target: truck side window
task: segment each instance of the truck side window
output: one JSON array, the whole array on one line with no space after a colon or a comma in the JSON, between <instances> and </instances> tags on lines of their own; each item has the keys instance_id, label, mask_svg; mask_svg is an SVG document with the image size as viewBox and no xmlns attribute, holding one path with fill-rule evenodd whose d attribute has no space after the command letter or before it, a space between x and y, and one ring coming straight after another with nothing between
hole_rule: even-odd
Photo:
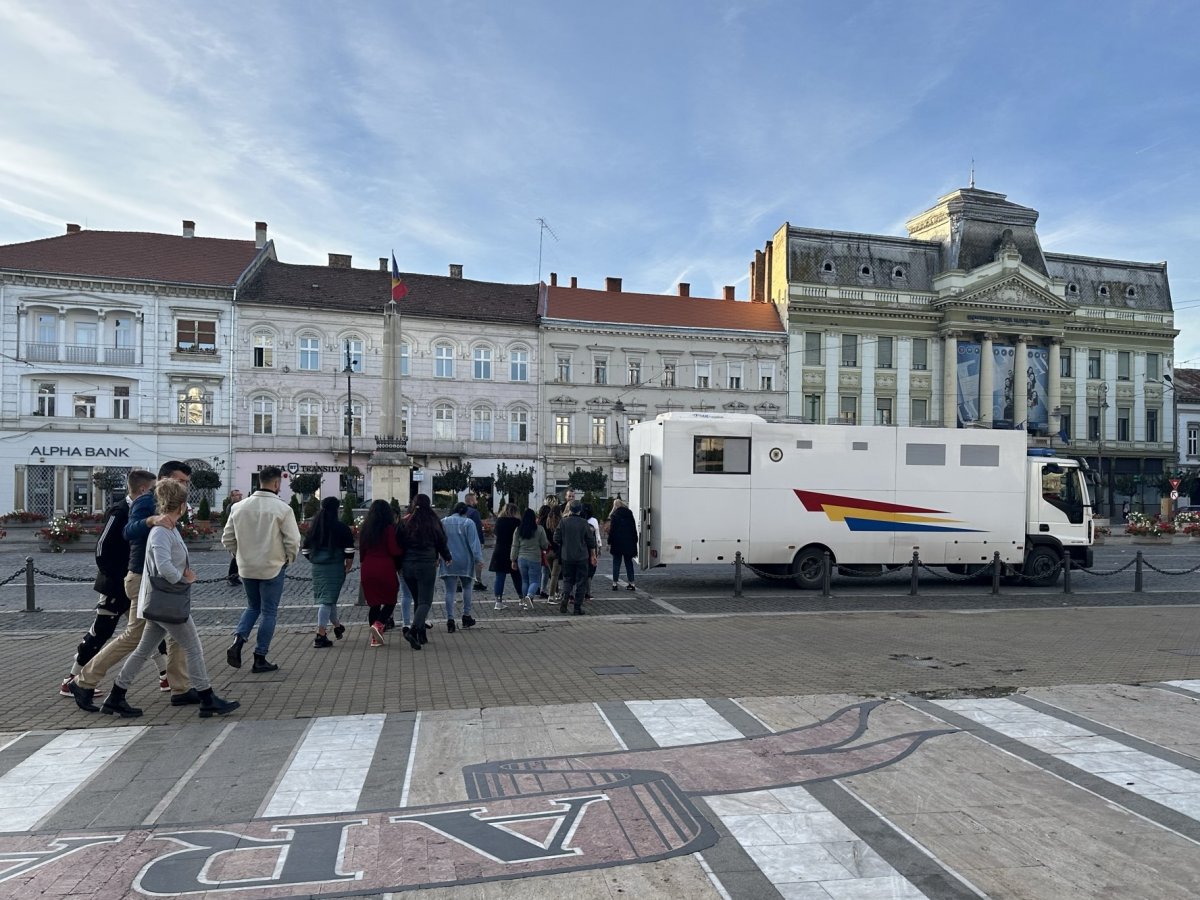
<instances>
[{"instance_id":1,"label":"truck side window","mask_svg":"<svg viewBox=\"0 0 1200 900\"><path fill-rule=\"evenodd\" d=\"M693 471L698 474L750 474L750 438L740 437L706 437L698 436L694 438Z\"/></svg>"},{"instance_id":2,"label":"truck side window","mask_svg":"<svg viewBox=\"0 0 1200 900\"><path fill-rule=\"evenodd\" d=\"M1083 520L1083 504L1076 478L1057 465L1049 464L1041 468L1042 499L1066 515L1068 521L1074 524L1081 524Z\"/></svg>"}]
</instances>

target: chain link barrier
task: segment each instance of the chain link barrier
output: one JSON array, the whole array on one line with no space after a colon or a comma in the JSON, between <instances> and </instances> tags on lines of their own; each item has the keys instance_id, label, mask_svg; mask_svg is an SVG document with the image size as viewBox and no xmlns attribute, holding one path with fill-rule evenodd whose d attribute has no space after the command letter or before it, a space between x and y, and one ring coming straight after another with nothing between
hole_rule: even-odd
<instances>
[{"instance_id":1,"label":"chain link barrier","mask_svg":"<svg viewBox=\"0 0 1200 900\"><path fill-rule=\"evenodd\" d=\"M0 581L0 587L3 587L25 574L25 567L22 567L14 571L12 575Z\"/></svg>"},{"instance_id":2,"label":"chain link barrier","mask_svg":"<svg viewBox=\"0 0 1200 900\"><path fill-rule=\"evenodd\" d=\"M918 568L944 581L953 582L961 582L973 580L978 578L985 574L991 575L992 564L987 564L980 567L975 571L970 573L960 574L944 572L931 568L918 560Z\"/></svg>"},{"instance_id":3,"label":"chain link barrier","mask_svg":"<svg viewBox=\"0 0 1200 900\"><path fill-rule=\"evenodd\" d=\"M1188 575L1200 571L1200 564L1185 570L1168 570L1157 567L1148 560L1143 557L1143 565L1153 571L1163 575L1174 576Z\"/></svg>"},{"instance_id":4,"label":"chain link barrier","mask_svg":"<svg viewBox=\"0 0 1200 900\"><path fill-rule=\"evenodd\" d=\"M76 583L85 583L95 581L95 575L81 576L72 576L46 571L34 566L33 573L58 581Z\"/></svg>"},{"instance_id":5,"label":"chain link barrier","mask_svg":"<svg viewBox=\"0 0 1200 900\"><path fill-rule=\"evenodd\" d=\"M1117 569L1105 571L1098 571L1094 569L1078 568L1072 565L1072 572L1100 577L1111 577L1121 573L1136 565L1136 557Z\"/></svg>"}]
</instances>

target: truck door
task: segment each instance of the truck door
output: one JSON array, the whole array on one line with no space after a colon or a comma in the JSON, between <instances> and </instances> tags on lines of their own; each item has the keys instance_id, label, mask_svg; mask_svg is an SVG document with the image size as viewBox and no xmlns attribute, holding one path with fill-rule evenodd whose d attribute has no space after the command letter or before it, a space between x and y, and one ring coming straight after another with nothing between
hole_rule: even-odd
<instances>
[{"instance_id":1,"label":"truck door","mask_svg":"<svg viewBox=\"0 0 1200 900\"><path fill-rule=\"evenodd\" d=\"M1077 543L1082 535L1086 535L1087 495L1081 489L1081 484L1075 469L1051 461L1038 466L1033 475L1040 480L1039 497L1033 498L1036 515L1031 517L1030 528L1034 533L1052 536L1067 544Z\"/></svg>"},{"instance_id":2,"label":"truck door","mask_svg":"<svg viewBox=\"0 0 1200 900\"><path fill-rule=\"evenodd\" d=\"M651 550L657 548L657 541L654 537L654 520L652 503L654 498L652 456L644 453L639 460L639 502L640 520L638 524L638 559L639 569L645 570L651 567Z\"/></svg>"}]
</instances>

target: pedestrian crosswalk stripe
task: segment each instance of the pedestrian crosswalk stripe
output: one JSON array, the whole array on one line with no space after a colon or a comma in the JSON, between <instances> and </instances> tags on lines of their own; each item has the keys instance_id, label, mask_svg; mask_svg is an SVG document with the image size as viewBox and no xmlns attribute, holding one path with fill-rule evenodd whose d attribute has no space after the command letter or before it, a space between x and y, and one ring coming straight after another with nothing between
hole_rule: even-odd
<instances>
[{"instance_id":1,"label":"pedestrian crosswalk stripe","mask_svg":"<svg viewBox=\"0 0 1200 900\"><path fill-rule=\"evenodd\" d=\"M63 805L111 759L145 732L144 726L64 732L0 777L0 832L32 831L38 823Z\"/></svg>"},{"instance_id":2,"label":"pedestrian crosswalk stripe","mask_svg":"<svg viewBox=\"0 0 1200 900\"><path fill-rule=\"evenodd\" d=\"M292 757L286 770L263 809L262 816L268 818L304 814L326 814L355 810L367 777L385 719L385 714L331 717L315 720Z\"/></svg>"}]
</instances>

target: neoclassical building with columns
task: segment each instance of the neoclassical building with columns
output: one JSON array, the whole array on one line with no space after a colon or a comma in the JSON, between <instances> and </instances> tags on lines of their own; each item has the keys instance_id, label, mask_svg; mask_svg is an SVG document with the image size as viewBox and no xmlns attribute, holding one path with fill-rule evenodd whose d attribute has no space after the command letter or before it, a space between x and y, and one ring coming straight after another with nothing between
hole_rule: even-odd
<instances>
[{"instance_id":1,"label":"neoclassical building with columns","mask_svg":"<svg viewBox=\"0 0 1200 900\"><path fill-rule=\"evenodd\" d=\"M1085 458L1102 473L1104 511L1123 502L1116 485L1139 484L1133 500L1150 506L1157 496L1139 487L1157 479L1176 457L1170 374L1175 334L1166 265L1043 252L1036 230L1038 211L1010 202L1005 195L969 187L954 191L907 222L908 237L801 228L785 223L755 256L750 267L751 297L776 303L789 330L788 414L817 422L1026 429L1032 443L1058 447Z\"/></svg>"}]
</instances>

